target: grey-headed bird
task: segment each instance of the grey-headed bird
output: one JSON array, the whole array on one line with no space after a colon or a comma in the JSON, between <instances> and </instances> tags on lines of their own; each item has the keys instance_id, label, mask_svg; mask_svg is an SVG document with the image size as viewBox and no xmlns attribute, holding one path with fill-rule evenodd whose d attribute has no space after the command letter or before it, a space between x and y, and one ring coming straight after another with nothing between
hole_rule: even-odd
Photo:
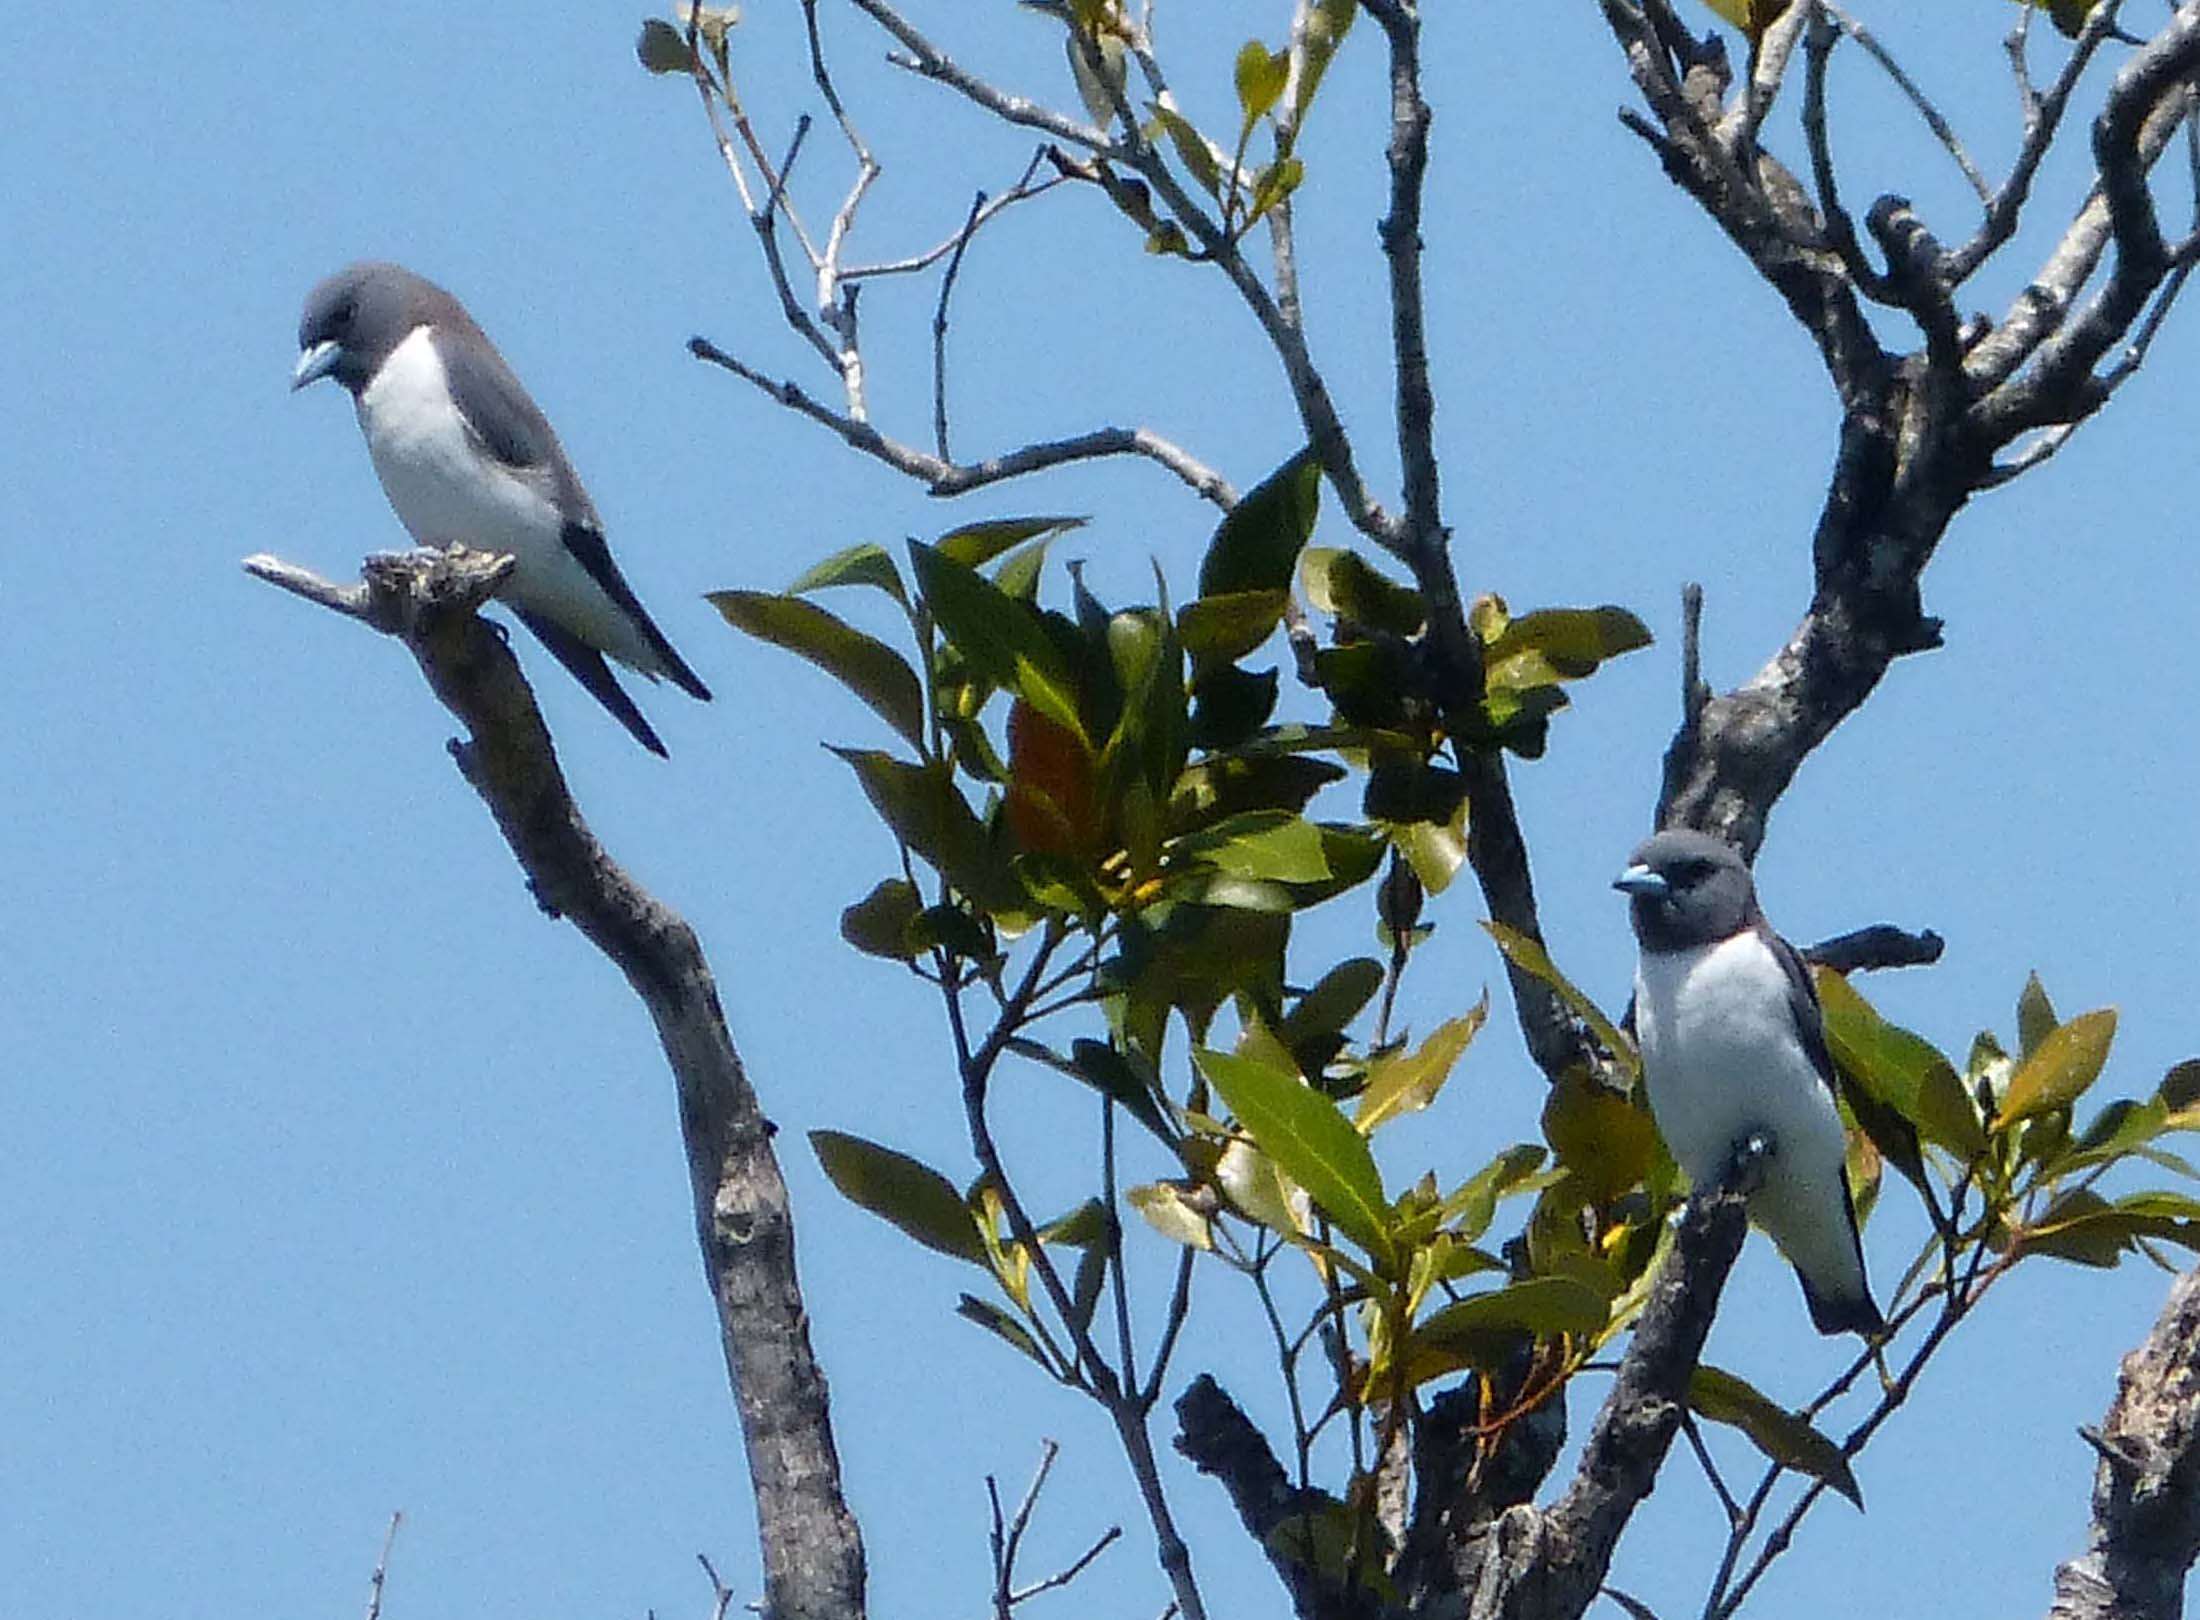
<instances>
[{"instance_id":1,"label":"grey-headed bird","mask_svg":"<svg viewBox=\"0 0 2200 1620\"><path fill-rule=\"evenodd\" d=\"M1819 1001L1801 954L1767 925L1748 869L1733 846L1699 831L1669 829L1641 844L1613 886L1629 894L1640 952L1635 991L1635 1023L1652 1114L1677 1163L1699 1187L1718 1183L1752 1138L1766 1151L1763 1182L1749 1198L1749 1212L1796 1269L1813 1323L1821 1333L1877 1333L1886 1325L1869 1291L1852 1198L1845 1176L1845 1138Z\"/></svg>"},{"instance_id":2,"label":"grey-headed bird","mask_svg":"<svg viewBox=\"0 0 2200 1620\"><path fill-rule=\"evenodd\" d=\"M398 517L419 545L436 548L463 545L517 559L498 595L555 656L646 748L663 757L664 745L605 663L607 656L652 680L668 679L700 700L712 694L646 613L608 550L599 518L548 421L488 337L457 300L443 289L397 264L365 261L335 273L310 291L301 318L293 390L330 376L351 393L374 468Z\"/></svg>"}]
</instances>

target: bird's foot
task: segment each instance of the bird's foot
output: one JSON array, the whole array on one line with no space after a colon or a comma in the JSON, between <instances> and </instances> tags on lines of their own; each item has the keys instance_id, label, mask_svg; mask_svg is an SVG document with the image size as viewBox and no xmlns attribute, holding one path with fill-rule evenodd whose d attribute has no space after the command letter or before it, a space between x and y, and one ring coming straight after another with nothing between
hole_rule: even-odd
<instances>
[{"instance_id":1,"label":"bird's foot","mask_svg":"<svg viewBox=\"0 0 2200 1620\"><path fill-rule=\"evenodd\" d=\"M1753 1195L1765 1185L1771 1162L1777 1155L1777 1139L1769 1131L1758 1129L1747 1132L1734 1143L1725 1181L1730 1189L1745 1196Z\"/></svg>"}]
</instances>

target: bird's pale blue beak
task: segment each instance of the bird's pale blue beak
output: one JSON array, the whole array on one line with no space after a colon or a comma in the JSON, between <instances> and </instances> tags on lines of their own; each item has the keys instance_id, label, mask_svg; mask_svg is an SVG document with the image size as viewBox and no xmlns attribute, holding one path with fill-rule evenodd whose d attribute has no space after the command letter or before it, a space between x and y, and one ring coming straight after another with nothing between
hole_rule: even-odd
<instances>
[{"instance_id":1,"label":"bird's pale blue beak","mask_svg":"<svg viewBox=\"0 0 2200 1620\"><path fill-rule=\"evenodd\" d=\"M1664 876L1646 865L1637 864L1627 867L1613 882L1613 887L1631 895L1644 895L1663 896L1670 892L1670 884Z\"/></svg>"},{"instance_id":2,"label":"bird's pale blue beak","mask_svg":"<svg viewBox=\"0 0 2200 1620\"><path fill-rule=\"evenodd\" d=\"M291 387L295 391L327 376L333 371L340 358L340 346L335 340L324 340L310 346L301 352L295 367Z\"/></svg>"}]
</instances>

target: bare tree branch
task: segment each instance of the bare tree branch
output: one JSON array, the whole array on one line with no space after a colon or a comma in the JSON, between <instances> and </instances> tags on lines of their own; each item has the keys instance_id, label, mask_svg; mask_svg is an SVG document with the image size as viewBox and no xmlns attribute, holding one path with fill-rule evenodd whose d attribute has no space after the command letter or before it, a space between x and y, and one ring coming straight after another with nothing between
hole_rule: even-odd
<instances>
[{"instance_id":1,"label":"bare tree branch","mask_svg":"<svg viewBox=\"0 0 2200 1620\"><path fill-rule=\"evenodd\" d=\"M859 1620L864 1611L865 1556L842 1490L824 1377L813 1355L796 1269L791 1212L766 1121L727 1030L711 973L689 925L639 887L595 840L571 797L540 714L504 638L473 612L510 570L513 559L460 550L368 558L360 585L339 586L265 555L244 564L255 575L401 639L416 658L436 695L467 726L468 738L450 746L461 773L489 808L545 913L568 919L621 970L651 1013L675 1081L700 1244L744 1436L761 1541L767 1603L776 1620Z\"/></svg>"},{"instance_id":2,"label":"bare tree branch","mask_svg":"<svg viewBox=\"0 0 2200 1620\"><path fill-rule=\"evenodd\" d=\"M2093 1514L2086 1553L2057 1567L2051 1620L2174 1620L2182 1614L2185 1581L2200 1551L2200 1270L2179 1277L2148 1340L2124 1359L2115 1397L2099 1432L2082 1431L2099 1455L2092 1501Z\"/></svg>"},{"instance_id":3,"label":"bare tree branch","mask_svg":"<svg viewBox=\"0 0 2200 1620\"><path fill-rule=\"evenodd\" d=\"M1169 441L1143 428L1104 427L1072 438L1029 444L1009 453L973 463L954 463L894 440L867 423L832 409L791 380L774 380L701 336L690 338L689 352L744 379L779 403L831 429L850 446L925 484L930 495L949 497L1067 463L1124 455L1143 456L1167 468L1202 498L1225 510L1236 503L1236 492L1226 479Z\"/></svg>"}]
</instances>

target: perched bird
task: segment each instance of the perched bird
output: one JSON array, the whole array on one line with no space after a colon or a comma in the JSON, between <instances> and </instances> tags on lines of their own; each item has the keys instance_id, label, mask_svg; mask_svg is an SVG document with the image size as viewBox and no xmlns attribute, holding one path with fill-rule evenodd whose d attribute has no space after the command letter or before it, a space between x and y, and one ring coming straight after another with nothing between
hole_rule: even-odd
<instances>
[{"instance_id":1,"label":"perched bird","mask_svg":"<svg viewBox=\"0 0 2200 1620\"><path fill-rule=\"evenodd\" d=\"M564 666L648 749L663 757L665 746L607 667L607 655L652 680L666 677L699 700L712 695L647 614L608 550L599 518L548 421L489 339L457 300L440 287L396 264L365 261L335 273L310 291L301 318L293 390L330 376L351 393L373 465L395 513L418 544L436 548L460 545L517 558L498 595Z\"/></svg>"},{"instance_id":2,"label":"perched bird","mask_svg":"<svg viewBox=\"0 0 2200 1620\"><path fill-rule=\"evenodd\" d=\"M1823 1333L1882 1331L1885 1323L1869 1291L1852 1198L1845 1177L1845 1140L1818 998L1801 954L1767 925L1749 871L1733 846L1699 831L1669 829L1641 844L1613 886L1631 895L1632 920L1640 948L1634 1015L1651 1112L1677 1163L1699 1187L1716 1184L1752 1140L1766 1152L1763 1183L1749 1198L1750 1213L1796 1268L1814 1325Z\"/></svg>"}]
</instances>

